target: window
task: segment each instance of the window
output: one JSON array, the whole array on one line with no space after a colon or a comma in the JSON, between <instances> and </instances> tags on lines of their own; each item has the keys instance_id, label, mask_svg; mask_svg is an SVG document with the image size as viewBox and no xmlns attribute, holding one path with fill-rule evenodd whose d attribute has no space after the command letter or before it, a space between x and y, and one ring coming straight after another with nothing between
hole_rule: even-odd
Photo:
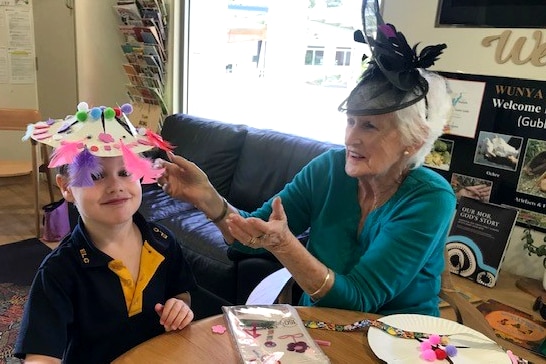
<instances>
[{"instance_id":1,"label":"window","mask_svg":"<svg viewBox=\"0 0 546 364\"><path fill-rule=\"evenodd\" d=\"M345 0L341 1L321 0L294 1L290 0L272 0L208 1L186 0L185 6L187 23L182 29L180 35L185 73L181 74L180 100L181 110L186 113L227 122L276 130L330 142L343 144L346 119L345 115L337 111L338 106L349 94L362 72L361 59L368 47L353 40L354 30L363 28L360 16L361 0Z\"/></svg>"},{"instance_id":2,"label":"window","mask_svg":"<svg viewBox=\"0 0 546 364\"><path fill-rule=\"evenodd\" d=\"M335 60L335 64L339 66L350 66L350 62L351 54L350 48L344 48L346 49L341 48L337 48L336 53Z\"/></svg>"},{"instance_id":3,"label":"window","mask_svg":"<svg viewBox=\"0 0 546 364\"><path fill-rule=\"evenodd\" d=\"M323 63L324 52L323 47L315 47L309 46L305 56L305 65L322 65Z\"/></svg>"}]
</instances>

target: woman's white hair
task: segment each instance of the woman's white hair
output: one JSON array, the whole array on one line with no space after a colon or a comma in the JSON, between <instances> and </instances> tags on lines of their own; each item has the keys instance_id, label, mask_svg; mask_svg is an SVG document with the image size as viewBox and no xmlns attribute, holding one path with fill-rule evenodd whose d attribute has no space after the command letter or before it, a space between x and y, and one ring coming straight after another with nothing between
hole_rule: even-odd
<instances>
[{"instance_id":1,"label":"woman's white hair","mask_svg":"<svg viewBox=\"0 0 546 364\"><path fill-rule=\"evenodd\" d=\"M451 115L452 107L452 100L447 87L447 83L444 77L436 73L420 69L421 75L427 80L429 88L427 95L424 99L403 109L394 112L398 120L397 124L402 138L402 143L407 146L418 145L422 145L408 161L408 167L412 169L420 166L424 163L425 157L429 154L436 139L443 134L444 128Z\"/></svg>"}]
</instances>

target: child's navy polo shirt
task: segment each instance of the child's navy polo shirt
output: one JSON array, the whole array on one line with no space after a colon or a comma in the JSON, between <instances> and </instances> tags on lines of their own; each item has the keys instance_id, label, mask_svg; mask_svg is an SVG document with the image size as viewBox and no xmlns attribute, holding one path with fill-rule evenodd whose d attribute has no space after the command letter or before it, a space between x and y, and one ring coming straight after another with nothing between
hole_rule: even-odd
<instances>
[{"instance_id":1,"label":"child's navy polo shirt","mask_svg":"<svg viewBox=\"0 0 546 364\"><path fill-rule=\"evenodd\" d=\"M156 303L164 303L167 299L195 288L195 281L188 264L184 257L180 246L169 231L153 223L147 223L138 212L133 218L141 232L144 241L164 258L142 293L142 312L129 317L120 279L107 265L113 259L97 249L89 240L89 236L80 220L73 232L53 251L44 259L33 282L15 349L15 355L22 358L27 352L61 358L67 363L108 363L134 346L164 332L164 328L159 322L159 317L154 308Z\"/></svg>"}]
</instances>

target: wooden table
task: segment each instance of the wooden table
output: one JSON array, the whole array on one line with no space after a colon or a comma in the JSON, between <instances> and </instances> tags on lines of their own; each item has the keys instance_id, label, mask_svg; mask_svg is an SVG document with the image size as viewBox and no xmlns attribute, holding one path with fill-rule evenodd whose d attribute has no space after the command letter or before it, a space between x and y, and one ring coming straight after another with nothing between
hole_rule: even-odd
<instances>
[{"instance_id":1,"label":"wooden table","mask_svg":"<svg viewBox=\"0 0 546 364\"><path fill-rule=\"evenodd\" d=\"M239 357L234 348L228 332L221 335L211 333L211 327L218 324L226 325L222 315L217 315L194 322L188 327L180 331L166 333L152 339L132 349L114 361L115 364L132 363L213 363L218 364L239 362ZM464 292L470 293L484 300L494 299L533 315L536 319L541 319L537 313L532 311L532 305L536 297L517 288L515 283L521 278L504 272L500 274L499 280L494 288L487 288L467 279L452 275L453 282L456 288ZM381 362L375 357L368 344L367 337L361 332L337 332L310 329L310 333L313 338L331 341L331 347L320 347L333 363L374 363ZM303 320L315 320L339 323L350 323L367 318L379 318L380 316L366 313L327 308L307 307L297 307L297 311ZM455 320L455 316L452 309L448 307L441 309L441 316L448 319ZM535 363L546 363L545 359L530 352L525 358Z\"/></svg>"},{"instance_id":2,"label":"wooden table","mask_svg":"<svg viewBox=\"0 0 546 364\"><path fill-rule=\"evenodd\" d=\"M539 314L533 311L532 307L536 297L517 288L516 283L521 277L502 271L494 288L489 288L476 283L468 279L458 276L452 274L452 280L455 287L463 292L468 292L478 297L483 301L490 299L498 301L518 309L532 315L537 319L542 320ZM453 319L448 310L442 310L442 317ZM537 280L536 284L539 286L541 285Z\"/></svg>"},{"instance_id":3,"label":"wooden table","mask_svg":"<svg viewBox=\"0 0 546 364\"><path fill-rule=\"evenodd\" d=\"M151 339L129 351L115 360L113 364L146 363L238 363L240 359L231 341L230 335L227 331L221 335L212 333L211 327L219 324L226 325L222 315L218 315L193 322L189 327L179 331L166 333ZM367 338L363 332L336 332L316 329L312 329L308 331L314 339L326 340L331 342L331 346L321 346L321 348L330 359L332 363L375 363L379 361L372 352L368 344ZM349 323L368 318L379 318L379 315L329 308L305 307L297 307L298 313L303 320L316 320L340 323Z\"/></svg>"},{"instance_id":4,"label":"wooden table","mask_svg":"<svg viewBox=\"0 0 546 364\"><path fill-rule=\"evenodd\" d=\"M452 280L456 288L463 292L470 293L480 298L482 301L474 303L477 305L481 302L491 299L498 301L531 315L537 320L544 321L537 312L532 311L532 307L537 295L534 295L520 289L516 286L517 282L522 280L522 277L501 271L495 287L491 288L485 287L465 278L463 278L452 274ZM531 351L525 350L527 354L523 357L535 364L540 363L546 363L546 358L532 353ZM453 310L448 307L441 309L441 316L451 320L455 320L455 316ZM533 283L533 292L542 287L542 283L538 280ZM543 298L546 293L542 288ZM530 281L528 278L524 280Z\"/></svg>"}]
</instances>

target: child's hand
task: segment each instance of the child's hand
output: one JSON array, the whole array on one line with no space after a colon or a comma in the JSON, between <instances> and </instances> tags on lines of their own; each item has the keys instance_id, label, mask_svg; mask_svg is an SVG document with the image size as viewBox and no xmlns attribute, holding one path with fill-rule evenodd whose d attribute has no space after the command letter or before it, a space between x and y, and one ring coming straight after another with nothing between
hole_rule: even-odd
<instances>
[{"instance_id":1,"label":"child's hand","mask_svg":"<svg viewBox=\"0 0 546 364\"><path fill-rule=\"evenodd\" d=\"M193 312L187 304L182 300L175 298L170 298L165 302L165 306L159 303L155 304L155 310L160 317L160 324L164 326L166 331L179 330L185 327L193 320L194 316Z\"/></svg>"}]
</instances>

